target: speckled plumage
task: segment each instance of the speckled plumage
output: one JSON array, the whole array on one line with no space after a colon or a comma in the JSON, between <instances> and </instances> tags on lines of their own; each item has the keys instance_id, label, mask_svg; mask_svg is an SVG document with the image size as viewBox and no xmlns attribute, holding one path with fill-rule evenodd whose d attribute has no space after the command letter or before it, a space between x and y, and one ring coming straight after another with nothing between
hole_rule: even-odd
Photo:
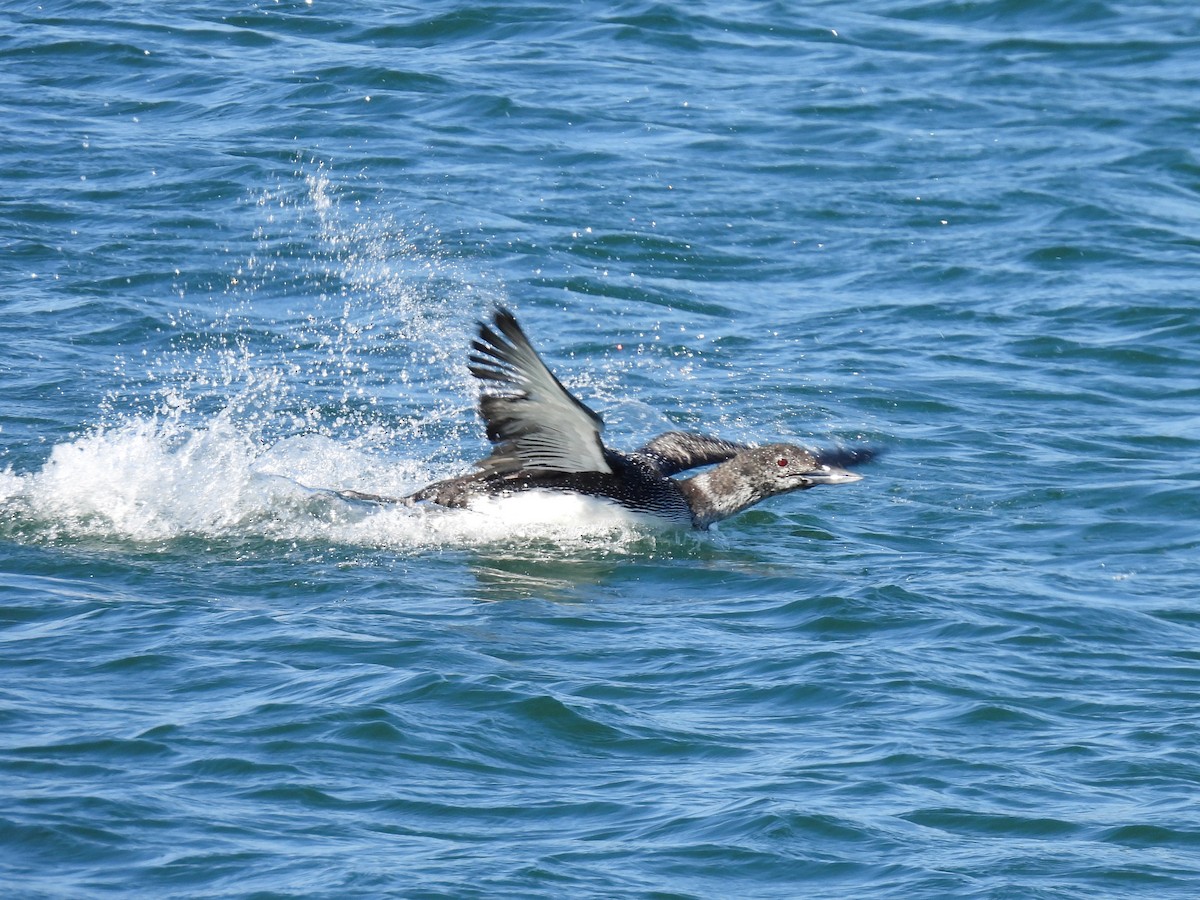
<instances>
[{"instance_id":1,"label":"speckled plumage","mask_svg":"<svg viewBox=\"0 0 1200 900\"><path fill-rule=\"evenodd\" d=\"M486 385L478 407L494 450L476 464L477 472L437 482L401 499L349 491L341 492L348 499L413 504L426 501L449 507L465 507L478 496L497 496L535 489L578 493L610 500L633 512L703 529L768 497L825 484L847 483L861 478L845 467L867 462L876 452L867 448L814 451L784 443L755 447L692 432L666 432L630 454L608 448L601 439L603 419L570 393L547 368L510 311L498 309L489 323L481 323L470 359L470 371ZM684 480L671 477L681 472L710 465L711 469Z\"/></svg>"}]
</instances>

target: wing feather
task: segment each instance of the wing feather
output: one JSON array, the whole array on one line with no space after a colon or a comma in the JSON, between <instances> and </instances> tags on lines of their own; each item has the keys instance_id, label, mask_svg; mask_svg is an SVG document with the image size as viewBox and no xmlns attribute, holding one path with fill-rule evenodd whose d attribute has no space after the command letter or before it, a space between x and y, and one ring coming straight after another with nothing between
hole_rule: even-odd
<instances>
[{"instance_id":1,"label":"wing feather","mask_svg":"<svg viewBox=\"0 0 1200 900\"><path fill-rule=\"evenodd\" d=\"M650 458L659 469L662 475L667 476L690 469L725 461L750 448L746 445L692 432L671 431L657 436L636 453Z\"/></svg>"},{"instance_id":2,"label":"wing feather","mask_svg":"<svg viewBox=\"0 0 1200 900\"><path fill-rule=\"evenodd\" d=\"M486 386L478 407L490 440L496 445L492 454L475 464L483 470L498 473L528 470L563 472L612 472L600 435L604 427L602 418L570 393L544 363L511 312L502 308L496 309L491 324L481 322L470 359L470 372Z\"/></svg>"}]
</instances>

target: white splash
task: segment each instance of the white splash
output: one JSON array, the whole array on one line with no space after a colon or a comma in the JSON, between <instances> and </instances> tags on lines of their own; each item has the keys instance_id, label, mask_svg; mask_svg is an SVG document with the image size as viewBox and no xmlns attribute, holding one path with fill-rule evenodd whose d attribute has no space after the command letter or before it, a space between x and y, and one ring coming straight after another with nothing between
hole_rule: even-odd
<instances>
[{"instance_id":1,"label":"white splash","mask_svg":"<svg viewBox=\"0 0 1200 900\"><path fill-rule=\"evenodd\" d=\"M167 349L145 359L133 355L116 360L124 388L100 400L99 423L80 436L54 446L41 468L30 472L0 471L0 530L38 541L93 539L158 543L193 537L241 542L258 538L412 550L542 542L609 547L644 538L652 528L614 505L575 497L538 494L482 503L469 510L350 503L332 493L347 488L400 497L431 481L467 470L471 457L486 453L472 410L475 385L466 370L464 352L477 315L502 296L498 284L475 271L469 278L429 226L401 227L389 215L365 211L359 201L343 215L338 188L320 165L315 174L303 174L301 194L286 186L260 194L253 205L262 223L254 232L254 250L231 274L212 318L200 318L199 309L212 309L211 296L176 313L171 322L178 335Z\"/></svg>"},{"instance_id":2,"label":"white splash","mask_svg":"<svg viewBox=\"0 0 1200 900\"><path fill-rule=\"evenodd\" d=\"M613 504L584 497L538 493L481 501L468 510L450 510L429 506L380 505L342 500L332 491L351 487L400 497L439 475L425 461L388 458L318 435L299 435L266 449L222 415L201 428L192 428L164 419L137 419L55 446L43 468L29 474L0 473L0 510L33 526L43 540L96 538L158 544L188 537L231 540L320 541L343 545L415 551L442 548L519 545L545 541L580 546L617 545L643 539L656 529Z\"/></svg>"}]
</instances>

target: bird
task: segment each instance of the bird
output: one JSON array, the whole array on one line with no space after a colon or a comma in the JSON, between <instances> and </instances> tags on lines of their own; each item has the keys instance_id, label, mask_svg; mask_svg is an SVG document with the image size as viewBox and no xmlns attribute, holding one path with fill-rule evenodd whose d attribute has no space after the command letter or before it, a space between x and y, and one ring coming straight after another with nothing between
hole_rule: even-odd
<instances>
[{"instance_id":1,"label":"bird","mask_svg":"<svg viewBox=\"0 0 1200 900\"><path fill-rule=\"evenodd\" d=\"M482 385L478 408L493 450L474 464L474 472L438 481L400 498L350 490L335 492L345 500L414 505L425 502L451 508L466 508L477 498L503 496L534 490L571 493L606 499L635 514L702 531L770 497L825 485L849 484L863 477L849 470L878 456L877 447L811 449L784 442L755 446L695 432L667 431L630 453L617 450L603 442L604 419L571 393L548 368L510 309L495 307L490 321L480 321L469 359L469 371ZM706 470L682 479L674 476L700 468Z\"/></svg>"}]
</instances>

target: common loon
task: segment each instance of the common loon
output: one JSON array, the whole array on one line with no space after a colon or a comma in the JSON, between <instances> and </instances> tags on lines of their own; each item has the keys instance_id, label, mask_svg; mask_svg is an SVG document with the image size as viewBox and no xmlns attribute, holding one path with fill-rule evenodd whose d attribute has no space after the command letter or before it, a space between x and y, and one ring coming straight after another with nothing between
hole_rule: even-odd
<instances>
[{"instance_id":1,"label":"common loon","mask_svg":"<svg viewBox=\"0 0 1200 900\"><path fill-rule=\"evenodd\" d=\"M771 496L828 484L844 484L862 479L846 468L869 461L877 452L869 448L810 450L786 443L752 446L692 432L668 431L630 454L614 450L602 443L603 419L569 392L545 364L510 311L498 307L490 323L480 322L468 370L485 385L478 407L494 450L476 464L476 472L433 483L403 498L393 498L350 490L337 492L346 499L411 505L426 500L445 507L466 507L474 497L501 495L533 489L580 493L610 500L629 510L702 530ZM684 480L671 477L678 473L711 464L713 468Z\"/></svg>"}]
</instances>

